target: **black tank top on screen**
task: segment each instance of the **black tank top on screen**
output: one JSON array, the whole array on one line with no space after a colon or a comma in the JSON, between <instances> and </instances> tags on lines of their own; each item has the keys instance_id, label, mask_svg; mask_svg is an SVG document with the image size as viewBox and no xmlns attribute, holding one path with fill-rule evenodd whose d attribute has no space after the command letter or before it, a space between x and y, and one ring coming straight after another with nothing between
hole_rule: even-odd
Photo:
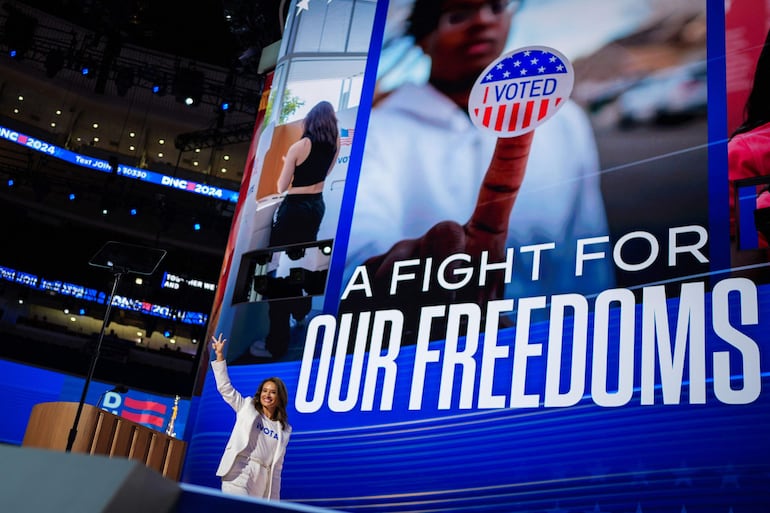
<instances>
[{"instance_id":1,"label":"black tank top on screen","mask_svg":"<svg viewBox=\"0 0 770 513\"><path fill-rule=\"evenodd\" d=\"M336 152L336 146L322 143L311 143L311 150L307 158L295 168L292 184L293 187L309 186L324 181L328 171L330 168Z\"/></svg>"}]
</instances>

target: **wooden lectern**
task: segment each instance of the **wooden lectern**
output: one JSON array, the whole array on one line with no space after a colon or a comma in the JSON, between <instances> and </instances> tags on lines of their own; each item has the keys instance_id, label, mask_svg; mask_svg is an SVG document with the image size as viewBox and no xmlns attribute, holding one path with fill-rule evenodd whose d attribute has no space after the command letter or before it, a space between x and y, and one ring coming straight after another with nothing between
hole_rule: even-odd
<instances>
[{"instance_id":1,"label":"wooden lectern","mask_svg":"<svg viewBox=\"0 0 770 513\"><path fill-rule=\"evenodd\" d=\"M183 441L123 418L91 405L86 404L82 410L77 435L71 450L76 452L126 458L139 461L170 479L179 480L187 444ZM69 428L72 424L80 403L72 402L48 402L38 404L33 407L22 444L24 446L65 451L68 441Z\"/></svg>"}]
</instances>

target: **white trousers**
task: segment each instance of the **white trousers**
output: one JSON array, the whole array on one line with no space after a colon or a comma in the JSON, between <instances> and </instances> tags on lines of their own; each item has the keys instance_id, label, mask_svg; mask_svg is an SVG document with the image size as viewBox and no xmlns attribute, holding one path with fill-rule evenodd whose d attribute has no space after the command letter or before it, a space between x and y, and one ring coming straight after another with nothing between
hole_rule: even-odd
<instances>
[{"instance_id":1,"label":"white trousers","mask_svg":"<svg viewBox=\"0 0 770 513\"><path fill-rule=\"evenodd\" d=\"M258 460L247 457L248 456L239 455L228 473L222 477L222 483L221 488L224 493L239 495L244 495L262 498L268 498L269 468Z\"/></svg>"}]
</instances>

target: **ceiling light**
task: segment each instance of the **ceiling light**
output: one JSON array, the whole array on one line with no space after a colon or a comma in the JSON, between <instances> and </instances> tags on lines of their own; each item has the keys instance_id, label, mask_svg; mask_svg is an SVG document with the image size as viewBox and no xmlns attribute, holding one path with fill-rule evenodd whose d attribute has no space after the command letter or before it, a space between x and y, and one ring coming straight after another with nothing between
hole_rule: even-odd
<instances>
[{"instance_id":1,"label":"ceiling light","mask_svg":"<svg viewBox=\"0 0 770 513\"><path fill-rule=\"evenodd\" d=\"M56 127L56 123L55 122L51 122L50 125L52 127Z\"/></svg>"},{"instance_id":2,"label":"ceiling light","mask_svg":"<svg viewBox=\"0 0 770 513\"><path fill-rule=\"evenodd\" d=\"M165 140L163 139L159 139L158 143L162 145L165 144Z\"/></svg>"},{"instance_id":3,"label":"ceiling light","mask_svg":"<svg viewBox=\"0 0 770 513\"><path fill-rule=\"evenodd\" d=\"M20 112L18 108L14 108L13 110L14 114L18 114Z\"/></svg>"},{"instance_id":4,"label":"ceiling light","mask_svg":"<svg viewBox=\"0 0 770 513\"><path fill-rule=\"evenodd\" d=\"M55 112L56 115L61 115L62 113L62 111L58 109Z\"/></svg>"},{"instance_id":5,"label":"ceiling light","mask_svg":"<svg viewBox=\"0 0 770 513\"><path fill-rule=\"evenodd\" d=\"M135 132L131 131L133 132L129 132L129 137L133 138L136 135Z\"/></svg>"},{"instance_id":6,"label":"ceiling light","mask_svg":"<svg viewBox=\"0 0 770 513\"><path fill-rule=\"evenodd\" d=\"M200 153L201 151L201 149L199 148L197 148L193 151L196 153Z\"/></svg>"},{"instance_id":7,"label":"ceiling light","mask_svg":"<svg viewBox=\"0 0 770 513\"><path fill-rule=\"evenodd\" d=\"M98 129L99 126L98 123L93 123L92 127L95 129Z\"/></svg>"},{"instance_id":8,"label":"ceiling light","mask_svg":"<svg viewBox=\"0 0 770 513\"><path fill-rule=\"evenodd\" d=\"M226 161L228 161L230 158L230 156L228 155L223 155L223 159Z\"/></svg>"},{"instance_id":9,"label":"ceiling light","mask_svg":"<svg viewBox=\"0 0 770 513\"><path fill-rule=\"evenodd\" d=\"M134 151L135 150L135 146L131 145L130 144L129 149L130 151Z\"/></svg>"},{"instance_id":10,"label":"ceiling light","mask_svg":"<svg viewBox=\"0 0 770 513\"><path fill-rule=\"evenodd\" d=\"M199 163L198 161L193 161L192 165L196 167L200 164Z\"/></svg>"},{"instance_id":11,"label":"ceiling light","mask_svg":"<svg viewBox=\"0 0 770 513\"><path fill-rule=\"evenodd\" d=\"M98 137L94 137L93 140L95 142L99 142L100 140L100 138Z\"/></svg>"},{"instance_id":12,"label":"ceiling light","mask_svg":"<svg viewBox=\"0 0 770 513\"><path fill-rule=\"evenodd\" d=\"M18 101L24 101L24 97L21 95L18 96Z\"/></svg>"},{"instance_id":13,"label":"ceiling light","mask_svg":"<svg viewBox=\"0 0 770 513\"><path fill-rule=\"evenodd\" d=\"M227 169L223 167L222 169L221 167L221 173L226 173L227 171Z\"/></svg>"},{"instance_id":14,"label":"ceiling light","mask_svg":"<svg viewBox=\"0 0 770 513\"><path fill-rule=\"evenodd\" d=\"M164 154L161 152L158 153L158 158L163 158Z\"/></svg>"}]
</instances>

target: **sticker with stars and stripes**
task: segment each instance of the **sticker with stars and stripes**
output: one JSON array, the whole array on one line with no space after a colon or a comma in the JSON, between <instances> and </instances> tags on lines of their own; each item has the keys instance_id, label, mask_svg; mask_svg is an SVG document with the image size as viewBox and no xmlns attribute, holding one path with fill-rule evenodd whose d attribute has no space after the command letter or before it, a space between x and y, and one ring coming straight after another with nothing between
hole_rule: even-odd
<instances>
[{"instance_id":1,"label":"sticker with stars and stripes","mask_svg":"<svg viewBox=\"0 0 770 513\"><path fill-rule=\"evenodd\" d=\"M469 114L474 124L480 128L491 131L502 137L511 137L531 131L555 114L569 97L574 83L574 70L568 59L555 49L543 46L532 46L518 49L504 54L497 59L479 76L474 85L469 100Z\"/></svg>"}]
</instances>

